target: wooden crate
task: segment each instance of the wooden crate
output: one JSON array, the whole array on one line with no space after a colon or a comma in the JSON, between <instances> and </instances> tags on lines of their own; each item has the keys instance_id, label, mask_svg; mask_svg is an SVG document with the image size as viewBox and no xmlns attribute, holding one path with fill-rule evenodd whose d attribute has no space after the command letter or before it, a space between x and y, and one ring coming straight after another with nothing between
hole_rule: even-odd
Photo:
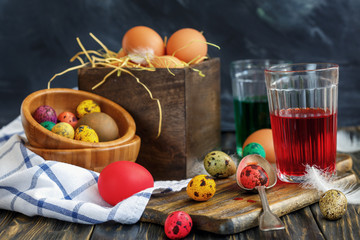
<instances>
[{"instance_id":1,"label":"wooden crate","mask_svg":"<svg viewBox=\"0 0 360 240\"><path fill-rule=\"evenodd\" d=\"M201 173L205 173L203 165L203 157L209 152L220 147L221 142L220 131L220 60L215 58L196 65L194 68L202 71L205 77L201 77L197 72L190 68L176 69L170 69L175 75L171 75L167 69L158 69L154 72L130 70L137 78L149 88L154 97L160 100L162 111L162 125L160 137L156 138L159 124L159 111L157 102L152 100L144 87L138 83L134 77L124 72L118 77L116 73L107 78L106 82L94 90L90 90L112 70L111 68L81 68L78 73L78 89L95 93L110 99L122 106L133 116L137 128L136 132L141 138L140 152L137 161L151 172L155 180L164 180L189 178Z\"/></svg>"}]
</instances>

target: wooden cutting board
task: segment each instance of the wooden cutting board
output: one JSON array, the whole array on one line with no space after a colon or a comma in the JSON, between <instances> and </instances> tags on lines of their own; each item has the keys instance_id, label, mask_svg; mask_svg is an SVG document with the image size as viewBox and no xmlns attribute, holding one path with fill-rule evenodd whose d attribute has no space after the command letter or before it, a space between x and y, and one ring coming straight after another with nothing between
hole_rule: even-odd
<instances>
[{"instance_id":1,"label":"wooden cutting board","mask_svg":"<svg viewBox=\"0 0 360 240\"><path fill-rule=\"evenodd\" d=\"M165 220L169 213L179 210L185 211L192 217L194 228L220 234L231 234L240 232L253 227L258 226L258 218L262 210L261 201L257 193L247 193L238 186L234 177L225 179L216 180L217 190L213 198L205 202L197 202L189 198L185 189L179 192L167 194L153 195L150 200L142 216L141 221L154 223L164 225ZM278 181L274 187L266 191L270 208L277 216L282 216L317 202L321 196L316 190L303 189L297 184L291 184ZM356 175L351 171L352 167L352 160L350 156L345 154L338 154L336 167L339 183L349 182L353 183L357 181Z\"/></svg>"}]
</instances>

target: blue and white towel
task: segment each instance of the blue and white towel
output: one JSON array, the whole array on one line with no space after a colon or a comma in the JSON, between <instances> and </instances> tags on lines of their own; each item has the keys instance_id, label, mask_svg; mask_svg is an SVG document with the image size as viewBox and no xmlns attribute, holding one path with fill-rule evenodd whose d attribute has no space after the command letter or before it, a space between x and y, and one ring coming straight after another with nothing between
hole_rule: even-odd
<instances>
[{"instance_id":1,"label":"blue and white towel","mask_svg":"<svg viewBox=\"0 0 360 240\"><path fill-rule=\"evenodd\" d=\"M155 181L154 187L137 193L114 206L107 204L101 197L98 192L97 183L99 173L68 164L54 161L46 161L41 157L27 149L23 144L27 141L23 130L20 117L19 117L0 130L0 208L13 211L19 212L29 216L40 215L46 217L77 223L90 224L94 224L101 223L112 220L124 224L132 224L138 222L154 190L178 191L185 187L190 179L178 181Z\"/></svg>"}]
</instances>

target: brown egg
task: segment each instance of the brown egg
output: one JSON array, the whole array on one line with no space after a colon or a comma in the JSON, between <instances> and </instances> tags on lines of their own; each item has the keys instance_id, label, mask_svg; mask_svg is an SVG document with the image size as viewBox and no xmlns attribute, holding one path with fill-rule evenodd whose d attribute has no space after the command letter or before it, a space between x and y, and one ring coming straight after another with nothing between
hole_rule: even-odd
<instances>
[{"instance_id":1,"label":"brown egg","mask_svg":"<svg viewBox=\"0 0 360 240\"><path fill-rule=\"evenodd\" d=\"M185 62L189 62L194 61L194 63L201 62L203 58L207 55L208 48L206 40L202 33L194 29L190 28L184 28L177 31L171 35L167 43L166 50L166 55L172 55Z\"/></svg>"},{"instance_id":2,"label":"brown egg","mask_svg":"<svg viewBox=\"0 0 360 240\"><path fill-rule=\"evenodd\" d=\"M264 149L266 154L265 158L271 163L275 163L276 161L275 153L274 148L272 130L270 129L261 129L254 132L250 135L248 136L243 145L243 150L246 145L247 145L252 142L260 144Z\"/></svg>"},{"instance_id":3,"label":"brown egg","mask_svg":"<svg viewBox=\"0 0 360 240\"><path fill-rule=\"evenodd\" d=\"M99 138L99 142L103 142L110 141L117 139L119 136L119 132L118 127L116 123L113 118L111 118L108 114L101 112L93 112L95 113L91 113L87 114L81 118L79 120L75 128L75 130L78 126L82 125L86 125L94 129L97 134Z\"/></svg>"},{"instance_id":4,"label":"brown egg","mask_svg":"<svg viewBox=\"0 0 360 240\"><path fill-rule=\"evenodd\" d=\"M184 68L184 64L177 58L173 56L168 55L164 55L164 56L155 57L151 62L152 65L156 68Z\"/></svg>"},{"instance_id":5,"label":"brown egg","mask_svg":"<svg viewBox=\"0 0 360 240\"><path fill-rule=\"evenodd\" d=\"M126 54L134 53L139 54L156 56L162 56L165 52L165 48L163 40L159 34L154 30L146 26L135 26L127 31L124 35L122 41L122 48Z\"/></svg>"}]
</instances>

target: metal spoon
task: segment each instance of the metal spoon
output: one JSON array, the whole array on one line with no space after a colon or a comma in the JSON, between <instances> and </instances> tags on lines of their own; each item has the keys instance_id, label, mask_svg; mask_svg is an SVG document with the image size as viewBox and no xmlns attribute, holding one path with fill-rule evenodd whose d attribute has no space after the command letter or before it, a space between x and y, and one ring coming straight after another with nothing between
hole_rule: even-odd
<instances>
[{"instance_id":1,"label":"metal spoon","mask_svg":"<svg viewBox=\"0 0 360 240\"><path fill-rule=\"evenodd\" d=\"M243 189L247 191L254 191L254 189L258 191L262 203L263 211L259 217L259 229L263 231L278 230L286 228L280 218L271 212L266 195L265 189L269 189L275 185L277 181L276 172L268 161L259 155L253 154L244 157L240 162L237 169L236 176L237 184ZM263 186L257 186L253 189L249 189L243 186L240 181L240 175L243 169L247 166L252 164L258 165L263 168L268 175L269 179L269 184L267 187Z\"/></svg>"}]
</instances>

